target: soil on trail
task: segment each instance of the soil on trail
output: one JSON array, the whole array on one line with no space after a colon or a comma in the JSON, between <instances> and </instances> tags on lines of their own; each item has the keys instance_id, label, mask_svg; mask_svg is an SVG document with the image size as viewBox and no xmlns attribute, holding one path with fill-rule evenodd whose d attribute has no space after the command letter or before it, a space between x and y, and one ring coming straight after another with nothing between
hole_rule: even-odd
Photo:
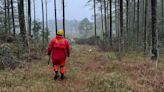
<instances>
[{"instance_id":1,"label":"soil on trail","mask_svg":"<svg viewBox=\"0 0 164 92\"><path fill-rule=\"evenodd\" d=\"M67 59L67 63L65 67L66 69L66 79L62 81L54 81L53 78L53 71L52 69L48 69L47 64L48 57L46 57L42 60L39 60L31 63L24 68L11 71L7 70L3 71L0 71L0 92L164 92L164 70L163 66L159 69L155 69L153 65L149 62L135 61L136 62L126 59L121 61L117 60L117 58L116 54L112 54L108 52L103 52L94 47L86 45L73 45L72 49L72 53L71 57Z\"/></svg>"}]
</instances>

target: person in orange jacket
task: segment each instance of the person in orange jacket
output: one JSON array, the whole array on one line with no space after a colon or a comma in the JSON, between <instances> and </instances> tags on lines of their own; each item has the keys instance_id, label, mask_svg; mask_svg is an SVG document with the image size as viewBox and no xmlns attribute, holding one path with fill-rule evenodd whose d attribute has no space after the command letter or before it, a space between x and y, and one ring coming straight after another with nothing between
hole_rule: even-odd
<instances>
[{"instance_id":1,"label":"person in orange jacket","mask_svg":"<svg viewBox=\"0 0 164 92\"><path fill-rule=\"evenodd\" d=\"M55 80L59 78L58 67L59 65L60 67L60 71L61 75L60 79L64 79L65 78L64 75L65 71L64 66L66 62L66 57L68 56L69 58L70 54L70 46L68 40L65 38L64 38L63 34L64 36L64 31L63 29L59 29L57 32L56 38L55 36L50 42L48 46L48 55L51 56L52 61L55 74L54 79Z\"/></svg>"}]
</instances>

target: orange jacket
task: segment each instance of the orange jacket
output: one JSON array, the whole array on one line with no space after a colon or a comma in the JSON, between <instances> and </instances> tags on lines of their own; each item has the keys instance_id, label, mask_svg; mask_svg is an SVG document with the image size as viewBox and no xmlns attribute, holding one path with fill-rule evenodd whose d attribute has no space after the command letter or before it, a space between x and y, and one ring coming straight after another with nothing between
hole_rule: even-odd
<instances>
[{"instance_id":1,"label":"orange jacket","mask_svg":"<svg viewBox=\"0 0 164 92\"><path fill-rule=\"evenodd\" d=\"M52 58L51 56L52 60L52 61L64 59L66 59L67 54L69 58L70 52L70 48L68 40L66 39L62 36L56 36L56 37L52 39L48 46L48 55L50 55L51 53Z\"/></svg>"}]
</instances>

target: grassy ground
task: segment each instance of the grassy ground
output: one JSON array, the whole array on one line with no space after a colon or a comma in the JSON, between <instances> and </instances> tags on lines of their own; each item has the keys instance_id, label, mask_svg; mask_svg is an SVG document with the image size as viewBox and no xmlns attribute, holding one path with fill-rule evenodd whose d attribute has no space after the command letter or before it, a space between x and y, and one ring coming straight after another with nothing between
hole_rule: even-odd
<instances>
[{"instance_id":1,"label":"grassy ground","mask_svg":"<svg viewBox=\"0 0 164 92\"><path fill-rule=\"evenodd\" d=\"M34 61L26 66L25 68L13 70L13 71L8 70L2 71L0 71L0 92L164 92L164 65L160 63L160 68L156 69L154 64L149 62L150 61L142 61L143 59L138 56L139 57L131 56L133 55L128 55L120 61L118 56L116 53L110 52L102 52L96 48L95 47L78 45L74 45L73 47L71 59L70 57L67 61L66 68L66 75L67 79L63 81L54 81L53 78L52 70L48 69L47 65L47 61L48 59L46 56L43 60ZM91 53L88 49L92 49Z\"/></svg>"}]
</instances>

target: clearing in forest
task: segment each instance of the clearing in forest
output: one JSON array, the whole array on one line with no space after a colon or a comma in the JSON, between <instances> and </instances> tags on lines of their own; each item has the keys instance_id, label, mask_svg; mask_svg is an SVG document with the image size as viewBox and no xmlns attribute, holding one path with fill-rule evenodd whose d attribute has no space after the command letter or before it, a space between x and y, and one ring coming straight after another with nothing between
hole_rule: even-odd
<instances>
[{"instance_id":1,"label":"clearing in forest","mask_svg":"<svg viewBox=\"0 0 164 92\"><path fill-rule=\"evenodd\" d=\"M52 70L48 69L47 64L48 56L41 60L35 61L34 61L28 65L24 68L20 69L19 68L12 71L7 70L3 71L0 71L0 92L56 92L164 92L164 67L161 63L159 69L155 69L153 64L147 61L139 61L127 59L126 58L121 61L120 62L117 58L117 54L113 52L103 52L95 47L90 46L86 45L73 45L72 48L72 53L71 57L67 60L66 69L66 77L68 78L62 81L57 81L53 80L53 77Z\"/></svg>"}]
</instances>

